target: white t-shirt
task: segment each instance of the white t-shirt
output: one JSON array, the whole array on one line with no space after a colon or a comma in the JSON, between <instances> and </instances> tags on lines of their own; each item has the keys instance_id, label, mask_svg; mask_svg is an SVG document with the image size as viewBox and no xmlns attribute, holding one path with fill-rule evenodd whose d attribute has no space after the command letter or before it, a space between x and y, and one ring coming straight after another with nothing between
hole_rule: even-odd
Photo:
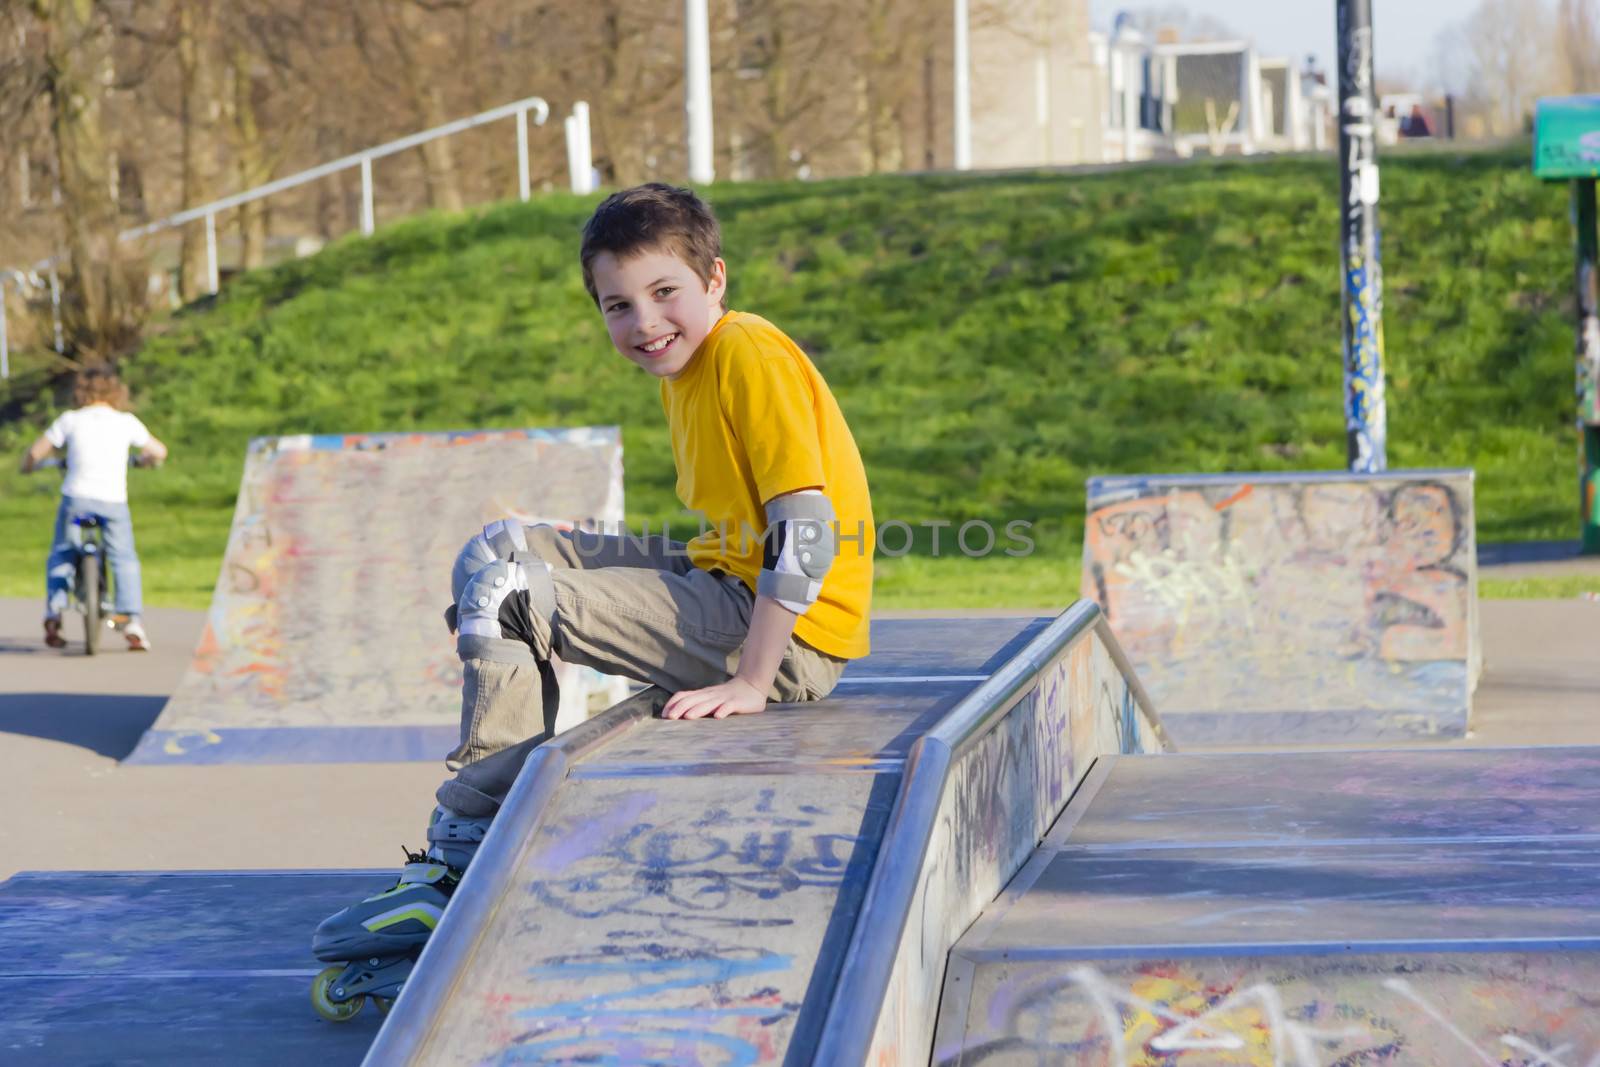
<instances>
[{"instance_id":1,"label":"white t-shirt","mask_svg":"<svg viewBox=\"0 0 1600 1067\"><path fill-rule=\"evenodd\" d=\"M63 496L111 502L127 502L128 453L130 448L143 448L152 440L149 431L138 417L103 404L95 404L61 414L44 433L51 446L67 449L67 473L62 489Z\"/></svg>"}]
</instances>

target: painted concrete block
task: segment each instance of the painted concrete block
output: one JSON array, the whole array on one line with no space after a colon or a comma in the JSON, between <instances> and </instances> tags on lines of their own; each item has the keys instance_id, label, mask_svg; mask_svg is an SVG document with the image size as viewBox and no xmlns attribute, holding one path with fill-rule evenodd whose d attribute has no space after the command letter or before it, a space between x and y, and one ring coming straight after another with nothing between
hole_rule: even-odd
<instances>
[{"instance_id":1,"label":"painted concrete block","mask_svg":"<svg viewBox=\"0 0 1600 1067\"><path fill-rule=\"evenodd\" d=\"M1341 752L1113 759L1085 784L1029 863L954 948L945 980L933 1063L950 1067L997 1064L1207 1067L1325 1067L1331 1063L1589 1065L1600 1054L1600 874L1592 862L1600 787L1600 748L1530 748L1513 750Z\"/></svg>"},{"instance_id":2,"label":"painted concrete block","mask_svg":"<svg viewBox=\"0 0 1600 1067\"><path fill-rule=\"evenodd\" d=\"M1177 744L1278 743L1462 736L1466 731L1481 658L1477 636L1476 561L1471 470L1389 472L1381 475L1319 474L1150 475L1090 479L1081 590L1100 604Z\"/></svg>"}]
</instances>

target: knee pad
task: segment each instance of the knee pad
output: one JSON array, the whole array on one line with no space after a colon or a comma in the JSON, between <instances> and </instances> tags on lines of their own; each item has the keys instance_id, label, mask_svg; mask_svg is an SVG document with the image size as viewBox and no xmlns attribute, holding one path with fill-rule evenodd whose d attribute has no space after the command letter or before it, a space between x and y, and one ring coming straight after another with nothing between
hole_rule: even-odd
<instances>
[{"instance_id":1,"label":"knee pad","mask_svg":"<svg viewBox=\"0 0 1600 1067\"><path fill-rule=\"evenodd\" d=\"M528 591L528 573L521 564L503 560L495 560L482 567L466 582L458 600L457 625L461 635L498 639L504 637L500 617L500 610L506 599L515 593Z\"/></svg>"},{"instance_id":2,"label":"knee pad","mask_svg":"<svg viewBox=\"0 0 1600 1067\"><path fill-rule=\"evenodd\" d=\"M539 559L495 560L483 567L467 581L457 604L457 624L460 635L496 639L508 638L503 628L501 610L508 598L517 593L526 593L529 611L553 625L555 610L554 586L549 565Z\"/></svg>"},{"instance_id":3,"label":"knee pad","mask_svg":"<svg viewBox=\"0 0 1600 1067\"><path fill-rule=\"evenodd\" d=\"M457 814L440 805L435 809L427 831L428 848L426 857L451 868L458 873L465 870L482 842L492 822L490 817L470 817Z\"/></svg>"},{"instance_id":4,"label":"knee pad","mask_svg":"<svg viewBox=\"0 0 1600 1067\"><path fill-rule=\"evenodd\" d=\"M516 554L530 551L522 523L512 519L502 519L489 524L467 541L458 554L452 568L451 579L453 601L460 603L467 584L482 568L498 560L512 559Z\"/></svg>"}]
</instances>

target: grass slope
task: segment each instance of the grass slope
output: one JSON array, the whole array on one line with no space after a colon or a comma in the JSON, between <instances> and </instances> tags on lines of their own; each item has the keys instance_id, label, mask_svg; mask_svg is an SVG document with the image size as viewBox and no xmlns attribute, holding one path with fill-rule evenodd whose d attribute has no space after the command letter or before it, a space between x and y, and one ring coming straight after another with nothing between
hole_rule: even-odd
<instances>
[{"instance_id":1,"label":"grass slope","mask_svg":"<svg viewBox=\"0 0 1600 1067\"><path fill-rule=\"evenodd\" d=\"M1086 476L1114 472L1338 469L1344 465L1335 168L1326 158L1152 166L1104 173L905 177L715 187L710 194L725 226L733 306L772 318L810 352L841 401L866 459L879 520L1033 521L1034 556L967 561L945 540L937 560L925 536L911 558L882 561L879 606L1059 606L1075 595ZM668 442L654 382L612 352L575 269L576 235L595 200L556 195L456 216L423 216L232 283L220 298L167 320L127 369L143 416L175 453L165 470L133 474L136 518L151 601L194 606L206 604L225 540L247 439L266 434L618 423L624 427L630 522L678 517ZM1565 189L1533 180L1524 151L1393 155L1384 162L1390 465L1476 467L1481 540L1574 536L1570 236ZM0 473L0 595L36 595L58 482ZM52 413L41 399L0 431L0 447L20 450Z\"/></svg>"}]
</instances>

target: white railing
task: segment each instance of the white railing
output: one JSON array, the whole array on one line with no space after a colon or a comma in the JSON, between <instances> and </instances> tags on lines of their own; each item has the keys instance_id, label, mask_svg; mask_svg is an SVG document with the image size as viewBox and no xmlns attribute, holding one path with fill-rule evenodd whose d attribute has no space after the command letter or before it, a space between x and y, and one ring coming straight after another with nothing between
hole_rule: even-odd
<instances>
[{"instance_id":1,"label":"white railing","mask_svg":"<svg viewBox=\"0 0 1600 1067\"><path fill-rule=\"evenodd\" d=\"M200 220L204 220L207 261L207 292L217 294L220 282L216 238L216 214L349 169L360 168L362 189L360 225L362 235L370 235L375 228L372 162L430 141L510 117L516 120L519 198L526 202L531 196L527 116L532 112L536 126L546 124L550 106L540 97L530 97L392 141L120 233L119 241L133 240ZM55 351L63 352L58 276L55 258L43 260L26 270L0 270L0 378L9 377L9 347L4 306L6 279L14 280L20 293L41 290L47 283L51 289ZM588 194L596 187L592 170L588 105L579 101L564 122L570 186L575 193Z\"/></svg>"}]
</instances>

